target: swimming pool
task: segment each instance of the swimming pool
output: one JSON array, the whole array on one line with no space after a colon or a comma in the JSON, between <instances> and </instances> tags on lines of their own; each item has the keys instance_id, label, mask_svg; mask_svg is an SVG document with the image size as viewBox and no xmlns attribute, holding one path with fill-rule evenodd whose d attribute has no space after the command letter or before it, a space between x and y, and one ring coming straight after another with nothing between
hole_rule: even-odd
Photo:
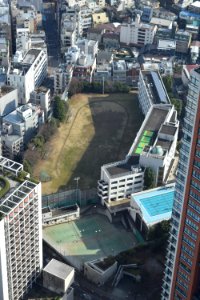
<instances>
[{"instance_id":1,"label":"swimming pool","mask_svg":"<svg viewBox=\"0 0 200 300\"><path fill-rule=\"evenodd\" d=\"M142 192L135 194L132 195L132 197L140 208L143 218L146 223L154 223L162 220L163 219L170 219L172 211L174 195L174 185L170 186L172 185L164 187L158 188L151 190Z\"/></svg>"}]
</instances>

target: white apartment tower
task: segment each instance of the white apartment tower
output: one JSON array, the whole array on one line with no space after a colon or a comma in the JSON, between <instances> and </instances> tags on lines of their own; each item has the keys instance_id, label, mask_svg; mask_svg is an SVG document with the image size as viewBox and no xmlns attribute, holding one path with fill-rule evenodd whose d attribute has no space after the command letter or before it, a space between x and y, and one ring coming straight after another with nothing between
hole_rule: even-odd
<instances>
[{"instance_id":1,"label":"white apartment tower","mask_svg":"<svg viewBox=\"0 0 200 300\"><path fill-rule=\"evenodd\" d=\"M25 180L21 185L16 181L14 189L10 190L1 198L0 211L0 234L1 238L0 249L0 299L5 300L17 300L22 299L40 274L43 265L42 256L42 233L41 198L41 184L34 183L29 180ZM19 172L23 170L23 166L20 164L0 156L0 169L1 177L9 183L10 179L3 176L3 170L12 173L17 176Z\"/></svg>"}]
</instances>

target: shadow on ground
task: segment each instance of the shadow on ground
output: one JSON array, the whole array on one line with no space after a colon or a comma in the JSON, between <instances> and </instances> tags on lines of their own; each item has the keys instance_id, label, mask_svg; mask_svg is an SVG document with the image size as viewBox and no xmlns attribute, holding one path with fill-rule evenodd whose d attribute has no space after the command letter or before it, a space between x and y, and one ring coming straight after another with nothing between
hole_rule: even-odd
<instances>
[{"instance_id":1,"label":"shadow on ground","mask_svg":"<svg viewBox=\"0 0 200 300\"><path fill-rule=\"evenodd\" d=\"M143 120L142 112L140 112L138 100L136 94L132 94L130 99L130 94L116 94L116 98L113 98L113 95L105 97L105 100L101 100L97 97L91 95L89 103L89 107L90 109L95 133L86 150L80 159L66 185L61 187L61 189L68 188L72 188L76 187L75 177L80 177L79 186L81 189L94 188L97 186L97 181L100 177L100 170L102 165L108 163L124 159L129 150L140 127ZM87 128L84 128L83 135L87 135Z\"/></svg>"}]
</instances>

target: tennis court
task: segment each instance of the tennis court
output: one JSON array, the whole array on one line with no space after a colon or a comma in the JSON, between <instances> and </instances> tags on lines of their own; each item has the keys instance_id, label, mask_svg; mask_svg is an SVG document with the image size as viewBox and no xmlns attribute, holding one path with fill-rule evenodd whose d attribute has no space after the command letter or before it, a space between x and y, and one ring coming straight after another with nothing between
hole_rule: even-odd
<instances>
[{"instance_id":1,"label":"tennis court","mask_svg":"<svg viewBox=\"0 0 200 300\"><path fill-rule=\"evenodd\" d=\"M121 224L111 224L105 216L94 214L96 215L87 216L75 221L68 223L64 223L44 228L43 231L43 239L47 242L54 248L63 255L75 266L80 269L85 261L87 261L111 255L115 255L120 252L134 247L138 242L132 233L125 230Z\"/></svg>"}]
</instances>

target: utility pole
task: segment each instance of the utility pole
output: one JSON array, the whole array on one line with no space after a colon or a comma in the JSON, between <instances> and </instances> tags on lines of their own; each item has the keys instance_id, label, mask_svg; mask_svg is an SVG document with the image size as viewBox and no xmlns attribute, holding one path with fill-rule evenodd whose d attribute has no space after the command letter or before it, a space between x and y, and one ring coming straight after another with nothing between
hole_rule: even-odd
<instances>
[{"instance_id":1,"label":"utility pole","mask_svg":"<svg viewBox=\"0 0 200 300\"><path fill-rule=\"evenodd\" d=\"M76 204L78 201L78 186L80 178L81 177L75 177L74 179L76 182ZM80 206L80 203L79 204Z\"/></svg>"},{"instance_id":2,"label":"utility pole","mask_svg":"<svg viewBox=\"0 0 200 300\"><path fill-rule=\"evenodd\" d=\"M102 89L102 94L104 94L104 76L103 76Z\"/></svg>"}]
</instances>

